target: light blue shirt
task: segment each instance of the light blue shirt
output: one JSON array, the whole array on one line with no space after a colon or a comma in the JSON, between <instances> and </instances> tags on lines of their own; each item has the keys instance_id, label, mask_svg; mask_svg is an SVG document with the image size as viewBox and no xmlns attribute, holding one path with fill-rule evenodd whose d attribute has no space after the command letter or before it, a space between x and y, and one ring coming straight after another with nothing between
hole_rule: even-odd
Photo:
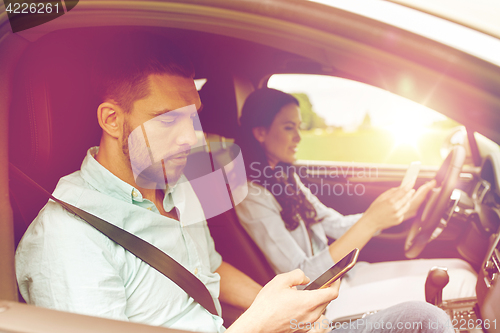
<instances>
[{"instance_id":1,"label":"light blue shirt","mask_svg":"<svg viewBox=\"0 0 500 333\"><path fill-rule=\"evenodd\" d=\"M65 210L58 204L50 200L29 227L16 251L16 272L21 294L28 303L58 310L186 330L208 332L224 332L222 317L212 315L169 279L133 255L82 220ZM162 250L198 277L208 288L220 313L219 293L220 277L215 271L221 264L222 258L215 250L200 203L188 181L179 181L175 187L165 195L163 205L166 211L171 210L174 201L180 213L180 221L161 215L151 201L144 199L138 190L116 177L93 158L99 147L90 148L80 170L61 179L54 192L54 196L91 213L142 238ZM184 223L191 220L198 213L200 223Z\"/></svg>"},{"instance_id":2,"label":"light blue shirt","mask_svg":"<svg viewBox=\"0 0 500 333\"><path fill-rule=\"evenodd\" d=\"M300 221L299 225L296 229L291 231L287 229L280 213L282 208L272 193L263 187L254 182L248 182L248 196L234 208L242 225L259 247L276 273L283 273L299 268L313 281L334 264L329 252L327 236L336 239L340 238L348 229L358 221L362 214L344 216L331 208L327 207L300 181L299 177L295 175L297 185L316 210L317 218L320 222L311 225L309 234L304 222Z\"/></svg>"}]
</instances>

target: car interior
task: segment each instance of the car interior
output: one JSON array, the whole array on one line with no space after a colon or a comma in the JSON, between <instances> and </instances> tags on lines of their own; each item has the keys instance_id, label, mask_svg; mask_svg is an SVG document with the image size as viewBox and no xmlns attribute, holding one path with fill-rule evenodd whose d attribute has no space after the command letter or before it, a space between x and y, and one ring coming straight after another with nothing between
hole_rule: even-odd
<instances>
[{"instance_id":1,"label":"car interior","mask_svg":"<svg viewBox=\"0 0 500 333\"><path fill-rule=\"evenodd\" d=\"M18 75L16 75L10 121L10 162L47 190L52 191L61 176L78 170L88 148L99 144L101 130L95 119L95 111L98 104L92 97L89 75L93 51L98 45L123 29L96 29L77 31L65 31L33 43L20 61ZM172 31L166 31L166 38L189 39L196 48L204 48L215 53L207 57L207 51L201 59L193 57L197 77L208 78L200 93L205 109L200 115L203 128L209 142L233 137L238 125L237 121L236 102L230 69L239 65L229 63L221 57L228 45L236 49L226 52L235 58L244 59L248 49L256 45L238 45L238 41L229 40L218 36L195 33ZM265 284L275 275L260 251L240 225L233 209L210 219L209 224L218 252L224 253L224 260L251 276L257 283ZM41 193L33 189L33 185L20 178L11 177L11 200L15 222L15 243L19 242L25 230L48 199ZM207 58L217 59L208 66L202 66ZM223 304L225 314L236 311ZM185 50L186 53L196 55L195 50ZM46 66L39 67L40 60L46 62ZM208 48L216 43L222 47ZM263 52L272 53L264 48Z\"/></svg>"},{"instance_id":2,"label":"car interior","mask_svg":"<svg viewBox=\"0 0 500 333\"><path fill-rule=\"evenodd\" d=\"M371 75L351 72L342 57L320 61L318 56L305 56L309 51L297 52L284 41L273 46L269 41L262 42L192 29L138 26L112 26L108 27L80 27L58 30L23 41L26 46L18 60L11 85L11 104L9 110L9 162L11 166L9 192L14 219L15 245L48 199L13 172L12 167L19 169L47 190L52 191L61 177L78 170L88 148L99 145L101 130L96 120L97 100L93 97L89 83L91 64L96 48L113 35L133 30L149 31L161 35L175 43L192 59L196 72L196 79L207 79L199 93L204 106L200 119L208 143L231 141L238 132L238 117L245 99L255 88L266 86L270 76L277 73L301 73L340 76L369 83ZM427 245L417 258L462 258L471 264L478 274L477 299L466 303L448 305L452 314L464 311L492 319L500 316L499 304L492 301L499 298L499 287L494 288L500 269L500 153L478 152L473 134L468 134L470 148L477 164L464 166L453 189L461 190L455 200L447 200L447 226L440 236ZM262 253L241 226L233 209L208 220L208 224L217 249L225 261L240 269L262 285L268 282L275 274ZM376 197L390 187L398 186L406 170L406 166L381 166L377 181L357 180L366 186L366 194L355 199L348 196L318 196L322 202L343 214L362 213ZM375 262L394 260L406 260L404 244L411 227L410 222L385 231L370 241L360 254L360 260ZM324 174L315 174L311 172L302 180L307 184L323 181L333 184L347 179L330 179ZM421 170L416 187L434 178L439 168L428 167ZM226 326L236 319L242 311L223 304ZM449 116L463 121L469 117L458 107L456 115L449 111ZM350 179L356 181L356 173L362 166L355 166L350 171ZM477 128L484 124L484 120L478 119L471 122ZM490 124L484 135L492 132ZM452 93L443 89L443 95ZM330 168L336 163L324 164ZM368 66L361 61L360 66ZM368 73L374 71L366 67Z\"/></svg>"}]
</instances>

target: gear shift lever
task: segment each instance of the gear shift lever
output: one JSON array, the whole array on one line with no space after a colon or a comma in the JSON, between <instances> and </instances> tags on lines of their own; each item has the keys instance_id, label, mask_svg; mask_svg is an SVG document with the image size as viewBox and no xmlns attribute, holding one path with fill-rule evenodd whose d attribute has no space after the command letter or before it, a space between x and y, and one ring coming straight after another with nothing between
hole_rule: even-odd
<instances>
[{"instance_id":1,"label":"gear shift lever","mask_svg":"<svg viewBox=\"0 0 500 333\"><path fill-rule=\"evenodd\" d=\"M449 280L449 276L446 267L441 267L433 266L429 271L425 284L425 293L426 301L431 304L438 306L442 304L442 291L444 287L448 284Z\"/></svg>"}]
</instances>

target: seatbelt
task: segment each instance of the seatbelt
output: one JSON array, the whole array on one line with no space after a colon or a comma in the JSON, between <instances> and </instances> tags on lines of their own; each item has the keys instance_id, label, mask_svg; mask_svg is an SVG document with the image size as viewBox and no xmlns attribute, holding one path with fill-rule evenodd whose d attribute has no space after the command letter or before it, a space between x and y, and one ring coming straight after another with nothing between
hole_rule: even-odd
<instances>
[{"instance_id":1,"label":"seatbelt","mask_svg":"<svg viewBox=\"0 0 500 333\"><path fill-rule=\"evenodd\" d=\"M168 255L153 245L130 233L98 217L56 198L11 163L9 163L11 173L26 181L42 192L46 196L58 203L68 211L78 216L99 231L131 253L164 275L175 283L197 302L212 314L218 316L214 301L206 286L194 275Z\"/></svg>"}]
</instances>

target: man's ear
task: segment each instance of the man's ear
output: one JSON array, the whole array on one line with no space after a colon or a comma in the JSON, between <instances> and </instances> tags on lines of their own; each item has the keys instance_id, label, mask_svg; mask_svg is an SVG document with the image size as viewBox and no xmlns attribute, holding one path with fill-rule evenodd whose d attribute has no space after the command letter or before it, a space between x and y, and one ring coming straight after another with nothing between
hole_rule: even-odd
<instances>
[{"instance_id":1,"label":"man's ear","mask_svg":"<svg viewBox=\"0 0 500 333\"><path fill-rule=\"evenodd\" d=\"M116 104L111 101L106 102L102 103L98 106L97 114L100 127L109 135L114 138L118 139L122 135L123 123L123 110Z\"/></svg>"},{"instance_id":2,"label":"man's ear","mask_svg":"<svg viewBox=\"0 0 500 333\"><path fill-rule=\"evenodd\" d=\"M258 142L262 144L265 140L267 134L267 130L266 128L261 126L262 127L256 127L252 129L253 134L255 138Z\"/></svg>"}]
</instances>

